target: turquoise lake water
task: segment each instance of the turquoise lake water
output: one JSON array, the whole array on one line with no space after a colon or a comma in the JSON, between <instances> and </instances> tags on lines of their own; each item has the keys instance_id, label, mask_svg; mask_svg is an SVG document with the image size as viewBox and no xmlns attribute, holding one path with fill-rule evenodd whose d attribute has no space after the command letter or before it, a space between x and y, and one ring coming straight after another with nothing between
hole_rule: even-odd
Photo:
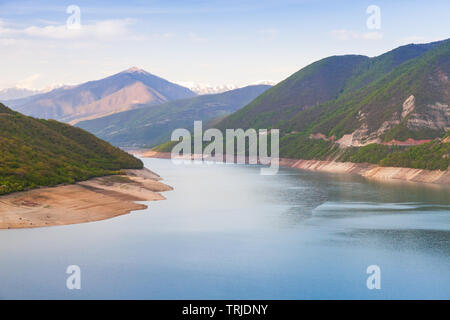
<instances>
[{"instance_id":1,"label":"turquoise lake water","mask_svg":"<svg viewBox=\"0 0 450 320\"><path fill-rule=\"evenodd\" d=\"M162 176L175 190L164 193L168 200L148 203L150 208L109 220L77 225L21 230L0 230L0 298L123 299L433 299L450 299L450 192L448 188L433 187L402 183L386 183L369 181L359 177L308 172L292 169L282 169L274 176L260 176L260 167L240 165L174 165L170 160L144 159L145 165ZM77 264L81 269L81 290L67 290L66 285L66 267ZM368 290L366 268L375 264L381 269L381 290Z\"/></svg>"}]
</instances>

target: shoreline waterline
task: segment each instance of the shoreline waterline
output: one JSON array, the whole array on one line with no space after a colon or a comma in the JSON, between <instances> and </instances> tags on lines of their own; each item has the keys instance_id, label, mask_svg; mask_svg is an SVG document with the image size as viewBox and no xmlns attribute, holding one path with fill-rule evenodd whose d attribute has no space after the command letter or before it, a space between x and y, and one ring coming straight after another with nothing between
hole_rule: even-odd
<instances>
[{"instance_id":1,"label":"shoreline waterline","mask_svg":"<svg viewBox=\"0 0 450 320\"><path fill-rule=\"evenodd\" d=\"M47 187L9 194L0 197L0 229L33 228L76 224L104 220L130 213L131 211L148 209L146 205L136 202L140 201L151 201L166 200L160 192L174 190L170 186L163 184L159 176L146 168L138 170L124 170L126 174L99 177L69 185L64 185L53 187Z\"/></svg>"},{"instance_id":2,"label":"shoreline waterline","mask_svg":"<svg viewBox=\"0 0 450 320\"><path fill-rule=\"evenodd\" d=\"M333 161L311 160L296 159L280 158L279 163L280 167L285 167L311 171L342 174L353 174L361 176L365 178L373 180L395 182L395 181L416 183L420 184L427 185L450 187L450 171L431 170L399 167L383 167L378 165L366 163L339 162ZM146 152L141 152L138 154L144 158L152 158L171 159L171 153L167 152L159 152L150 150Z\"/></svg>"}]
</instances>

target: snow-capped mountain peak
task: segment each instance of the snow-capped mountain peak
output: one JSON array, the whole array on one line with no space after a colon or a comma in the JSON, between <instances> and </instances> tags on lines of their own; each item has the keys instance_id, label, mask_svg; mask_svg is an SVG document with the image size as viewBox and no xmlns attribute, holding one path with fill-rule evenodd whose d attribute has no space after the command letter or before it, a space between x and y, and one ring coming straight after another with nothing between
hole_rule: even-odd
<instances>
[{"instance_id":1,"label":"snow-capped mountain peak","mask_svg":"<svg viewBox=\"0 0 450 320\"><path fill-rule=\"evenodd\" d=\"M238 86L234 84L214 85L201 83L181 81L182 82L175 82L178 84L187 88L196 93L200 95L207 94L215 94L224 92L236 89L238 88Z\"/></svg>"},{"instance_id":2,"label":"snow-capped mountain peak","mask_svg":"<svg viewBox=\"0 0 450 320\"><path fill-rule=\"evenodd\" d=\"M237 89L246 86L241 86L234 84L227 84L215 85L202 83L198 83L190 81L180 81L176 83L189 89L200 95L209 94L215 94ZM272 85L276 84L275 82L266 80L261 80L248 85Z\"/></svg>"},{"instance_id":3,"label":"snow-capped mountain peak","mask_svg":"<svg viewBox=\"0 0 450 320\"><path fill-rule=\"evenodd\" d=\"M125 73L133 73L148 74L148 72L143 69L142 69L138 67L134 66L122 72Z\"/></svg>"}]
</instances>

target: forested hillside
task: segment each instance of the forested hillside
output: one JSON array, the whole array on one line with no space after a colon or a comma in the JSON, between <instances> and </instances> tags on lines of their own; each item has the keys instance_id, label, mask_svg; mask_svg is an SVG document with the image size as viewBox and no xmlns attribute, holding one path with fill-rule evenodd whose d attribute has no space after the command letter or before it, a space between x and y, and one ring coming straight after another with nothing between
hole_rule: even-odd
<instances>
[{"instance_id":1,"label":"forested hillside","mask_svg":"<svg viewBox=\"0 0 450 320\"><path fill-rule=\"evenodd\" d=\"M244 106L271 86L265 85L254 85L232 90L218 94L213 94L203 95L192 98L179 100L166 103L156 106L147 106L139 109L118 113L110 116L78 123L78 126L115 145L120 146L148 147L156 145L170 139L172 131L178 128L192 129L194 121L204 121L204 124L211 120L226 116L239 109Z\"/></svg>"},{"instance_id":2,"label":"forested hillside","mask_svg":"<svg viewBox=\"0 0 450 320\"><path fill-rule=\"evenodd\" d=\"M0 194L8 193L33 188L39 186L52 186L63 183L71 183L93 177L119 173L119 169L136 168L143 168L142 162L138 159L81 129L52 120L40 120L25 116L0 104Z\"/></svg>"},{"instance_id":3,"label":"forested hillside","mask_svg":"<svg viewBox=\"0 0 450 320\"><path fill-rule=\"evenodd\" d=\"M443 139L450 129L450 39L427 44L403 46L374 58L352 55L326 58L304 68L262 94L246 106L216 124L219 129L251 128L280 129L280 156L286 158L309 159L331 159L340 161L367 162L385 165L444 170L448 167L450 154L448 141ZM157 151L169 151L171 143L157 147Z\"/></svg>"}]
</instances>

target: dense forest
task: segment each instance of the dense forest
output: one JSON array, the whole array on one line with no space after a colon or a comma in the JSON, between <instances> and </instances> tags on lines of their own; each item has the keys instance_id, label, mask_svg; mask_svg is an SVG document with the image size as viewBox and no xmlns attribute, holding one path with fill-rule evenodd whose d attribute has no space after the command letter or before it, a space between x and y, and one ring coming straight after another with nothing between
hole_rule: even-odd
<instances>
[{"instance_id":1,"label":"dense forest","mask_svg":"<svg viewBox=\"0 0 450 320\"><path fill-rule=\"evenodd\" d=\"M444 142L439 139L434 140L434 141L420 145L408 147L389 146L374 144L359 148L349 148L343 155L338 158L338 161L363 162L378 164L382 166L404 167L421 169L436 170L447 170L450 163L450 142Z\"/></svg>"},{"instance_id":2,"label":"dense forest","mask_svg":"<svg viewBox=\"0 0 450 320\"><path fill-rule=\"evenodd\" d=\"M331 141L321 140L315 140L301 134L292 134L283 136L280 140L280 158L301 159L310 160L314 159L321 160L333 160L339 162L370 163L382 166L404 167L433 170L447 170L450 163L450 142L446 142L450 135L450 131L443 138L439 138L425 144L413 146L395 146L380 144L372 144L362 147L355 147L341 148L336 144ZM170 152L177 143L170 141L151 149L158 152ZM203 148L208 144L204 143ZM246 153L248 156L248 149Z\"/></svg>"},{"instance_id":3,"label":"dense forest","mask_svg":"<svg viewBox=\"0 0 450 320\"><path fill-rule=\"evenodd\" d=\"M51 186L85 180L93 177L120 173L120 169L137 168L143 168L142 162L138 159L81 129L52 120L43 120L25 116L0 104L0 194L4 194L34 188L40 186Z\"/></svg>"},{"instance_id":4,"label":"dense forest","mask_svg":"<svg viewBox=\"0 0 450 320\"><path fill-rule=\"evenodd\" d=\"M409 138L418 139L432 139L444 136L448 117L442 112L442 119L436 116L438 112L434 106L438 103L445 106L450 103L449 85L450 69L450 40L427 44L403 46L374 58L351 55L328 57L305 67L259 96L246 106L217 123L218 129L234 128L279 129L282 136L297 133L307 136L319 133L336 140L364 126L367 130L366 136L372 134L386 142L394 139L403 141ZM401 117L404 102L414 95L414 112Z\"/></svg>"},{"instance_id":5,"label":"dense forest","mask_svg":"<svg viewBox=\"0 0 450 320\"><path fill-rule=\"evenodd\" d=\"M220 118L230 114L248 103L271 86L264 85L254 85L233 90L218 94L211 94L203 95L192 98L172 101L156 106L142 106L141 108L118 113L105 117L79 122L77 126L84 129L109 142L117 146L123 147L127 146L138 147L152 147L170 139L172 131L178 128L192 128L194 121L203 121L205 124L214 119Z\"/></svg>"}]
</instances>

